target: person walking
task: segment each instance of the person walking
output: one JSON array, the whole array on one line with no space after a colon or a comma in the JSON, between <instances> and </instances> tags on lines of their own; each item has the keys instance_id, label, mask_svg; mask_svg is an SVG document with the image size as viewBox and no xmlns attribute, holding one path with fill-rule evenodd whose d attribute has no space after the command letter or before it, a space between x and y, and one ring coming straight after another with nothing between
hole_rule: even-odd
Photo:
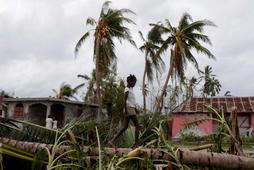
<instances>
[{"instance_id":1,"label":"person walking","mask_svg":"<svg viewBox=\"0 0 254 170\"><path fill-rule=\"evenodd\" d=\"M133 146L133 147L137 147L138 145L138 139L140 128L140 127L137 116L139 112L138 111L136 107L137 104L136 103L135 95L133 91L133 87L135 86L137 80L135 76L136 75L129 75L127 78L127 87L125 88L124 101L124 120L122 128L118 131L118 132L112 139L108 141L108 144L114 147L116 147L115 144L116 139L127 129L129 124L130 120L132 121L135 127L135 142Z\"/></svg>"}]
</instances>

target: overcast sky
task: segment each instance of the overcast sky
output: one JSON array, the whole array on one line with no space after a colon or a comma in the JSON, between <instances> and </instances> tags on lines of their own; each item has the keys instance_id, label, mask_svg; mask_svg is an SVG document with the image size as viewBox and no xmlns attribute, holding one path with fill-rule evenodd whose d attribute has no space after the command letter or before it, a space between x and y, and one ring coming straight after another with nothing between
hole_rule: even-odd
<instances>
[{"instance_id":1,"label":"overcast sky","mask_svg":"<svg viewBox=\"0 0 254 170\"><path fill-rule=\"evenodd\" d=\"M92 56L92 41L90 40L84 44L77 58L74 57L74 47L78 40L88 29L85 24L86 18L90 16L97 19L103 2L103 0L0 0L0 89L10 92L14 92L17 97L44 97L54 95L51 89L58 89L61 83L65 82L74 86L83 82L77 78L77 74L89 74L94 67ZM150 28L148 24L169 19L175 26L184 12L188 12L192 16L193 20L208 19L214 22L218 27L207 28L205 33L212 39L213 46L207 46L216 57L216 61L207 60L204 56L195 55L202 68L207 65L212 66L214 74L216 74L222 85L222 95L229 90L233 96L254 96L254 80L253 76L254 68L254 24L253 20L254 16L254 1L250 0L226 0L222 1L204 0L113 0L111 6L115 8L128 8L134 11L138 15L127 15L136 22L136 25L130 25L132 35L138 46L142 44L137 33L140 29L145 35ZM138 81L137 91L141 84L144 62L144 55L125 41L121 44L117 44L116 51L118 58L118 72L120 76L124 78L131 73L137 75ZM191 71L187 75L192 75Z\"/></svg>"}]
</instances>

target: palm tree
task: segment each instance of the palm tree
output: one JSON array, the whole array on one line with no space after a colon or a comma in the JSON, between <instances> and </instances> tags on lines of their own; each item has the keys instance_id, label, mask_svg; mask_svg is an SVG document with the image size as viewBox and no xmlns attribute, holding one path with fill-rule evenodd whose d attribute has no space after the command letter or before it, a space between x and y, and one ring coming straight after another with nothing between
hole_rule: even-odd
<instances>
[{"instance_id":1,"label":"palm tree","mask_svg":"<svg viewBox=\"0 0 254 170\"><path fill-rule=\"evenodd\" d=\"M124 16L125 13L135 13L128 9L113 9L109 8L110 1L106 1L103 5L101 10L100 15L97 21L93 18L89 17L86 23L88 25L95 26L95 28L87 32L82 36L78 42L75 47L75 54L76 56L81 46L85 41L90 34L91 31L94 31L94 55L96 74L96 86L97 94L96 98L99 105L99 112L101 113L102 102L101 97L100 86L101 76L106 73L113 62L116 61L115 46L113 39L116 38L120 41L125 40L129 41L132 45L136 46L134 41L133 41L128 28L124 26L124 23L129 23L136 24L132 20Z\"/></svg>"},{"instance_id":2,"label":"palm tree","mask_svg":"<svg viewBox=\"0 0 254 170\"><path fill-rule=\"evenodd\" d=\"M84 96L84 101L88 103L95 103L96 101L96 91L95 87L96 85L96 73L95 69L93 69L91 75L89 76L85 74L82 75L82 74L77 75L78 78L81 78L85 80L86 81L88 81L88 85L85 97Z\"/></svg>"},{"instance_id":3,"label":"palm tree","mask_svg":"<svg viewBox=\"0 0 254 170\"><path fill-rule=\"evenodd\" d=\"M151 25L160 27L161 33L168 35L162 44L158 54L159 55L164 52L170 47L170 60L168 72L165 82L163 86L161 94L158 99L158 102L156 108L156 112L160 112L163 106L162 102L164 97L166 93L166 89L170 78L174 75L182 80L184 76L184 73L186 68L187 62L192 63L199 71L198 63L192 53L193 49L200 53L204 54L210 58L215 58L213 54L198 41L202 41L211 45L211 41L207 35L203 34L203 28L206 26L215 26L214 23L208 20L199 20L194 22L189 14L185 13L180 20L178 27L173 27L168 20L165 21L165 25L161 24L151 24Z\"/></svg>"},{"instance_id":4,"label":"palm tree","mask_svg":"<svg viewBox=\"0 0 254 170\"><path fill-rule=\"evenodd\" d=\"M153 29L149 31L147 38L148 39L145 39L141 31L139 31L140 36L144 43L139 49L143 52L145 53L145 66L143 76L142 87L143 103L143 107L145 114L146 112L146 101L147 91L146 76L148 80L150 82L152 82L154 78L154 72L155 70L157 77L158 75L164 67L164 63L160 56L161 55L156 55L156 53L159 48L159 46L157 45L161 40L160 36L156 36L159 30L158 31L158 27L153 27Z\"/></svg>"},{"instance_id":5,"label":"palm tree","mask_svg":"<svg viewBox=\"0 0 254 170\"><path fill-rule=\"evenodd\" d=\"M200 78L204 80L204 85L202 89L202 93L204 97L210 96L214 96L220 92L221 86L221 85L218 79L214 78L217 76L213 74L212 73L212 67L207 65L208 66L206 66L204 71L201 71L202 76Z\"/></svg>"},{"instance_id":6,"label":"palm tree","mask_svg":"<svg viewBox=\"0 0 254 170\"><path fill-rule=\"evenodd\" d=\"M187 79L186 77L185 81L186 93L186 99L194 97L193 96L194 90L196 86L200 83L200 78L198 78L198 79L193 76L193 77L190 78L192 79Z\"/></svg>"},{"instance_id":7,"label":"palm tree","mask_svg":"<svg viewBox=\"0 0 254 170\"><path fill-rule=\"evenodd\" d=\"M74 95L77 93L80 88L84 86L84 83L81 84L73 88L72 89L71 85L64 83L62 83L58 91L54 89L53 88L53 92L56 94L56 98L60 99L64 99L69 100L69 98L75 98L73 99L78 100Z\"/></svg>"}]
</instances>

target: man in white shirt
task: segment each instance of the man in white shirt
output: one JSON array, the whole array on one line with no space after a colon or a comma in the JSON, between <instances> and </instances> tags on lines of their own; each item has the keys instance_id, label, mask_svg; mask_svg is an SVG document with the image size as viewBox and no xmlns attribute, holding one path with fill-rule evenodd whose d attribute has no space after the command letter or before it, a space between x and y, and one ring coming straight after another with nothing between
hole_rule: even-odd
<instances>
[{"instance_id":1,"label":"man in white shirt","mask_svg":"<svg viewBox=\"0 0 254 170\"><path fill-rule=\"evenodd\" d=\"M131 75L127 77L127 86L125 89L124 106L124 110L125 114L124 121L123 125L119 132L107 143L115 148L115 141L128 127L130 121L131 119L135 127L135 142L134 147L137 147L138 145L138 138L140 127L137 117L138 112L136 108L136 102L135 95L133 91L133 87L135 86L137 80L135 76L136 75Z\"/></svg>"},{"instance_id":2,"label":"man in white shirt","mask_svg":"<svg viewBox=\"0 0 254 170\"><path fill-rule=\"evenodd\" d=\"M46 118L46 128L52 129L53 125L53 120L51 115L48 115L48 118Z\"/></svg>"}]
</instances>

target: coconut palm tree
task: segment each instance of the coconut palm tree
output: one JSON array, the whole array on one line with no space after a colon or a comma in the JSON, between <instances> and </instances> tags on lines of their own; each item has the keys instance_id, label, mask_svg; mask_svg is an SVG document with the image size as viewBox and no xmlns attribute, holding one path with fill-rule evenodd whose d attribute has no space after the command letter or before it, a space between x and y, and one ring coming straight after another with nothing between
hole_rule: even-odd
<instances>
[{"instance_id":1,"label":"coconut palm tree","mask_svg":"<svg viewBox=\"0 0 254 170\"><path fill-rule=\"evenodd\" d=\"M185 82L184 82L186 90L186 96L185 94L186 99L193 97L194 90L196 87L200 82L200 78L197 78L193 76L194 77L192 77L189 79L185 78Z\"/></svg>"},{"instance_id":2,"label":"coconut palm tree","mask_svg":"<svg viewBox=\"0 0 254 170\"><path fill-rule=\"evenodd\" d=\"M204 70L205 71L201 71L202 76L200 78L204 80L204 85L202 89L200 90L202 90L202 94L204 97L211 96L216 96L214 95L219 94L221 87L221 85L218 79L214 78L217 76L213 74L212 73L212 67L208 65L207 65Z\"/></svg>"},{"instance_id":3,"label":"coconut palm tree","mask_svg":"<svg viewBox=\"0 0 254 170\"><path fill-rule=\"evenodd\" d=\"M159 48L159 47L157 44L161 42L161 40L160 36L156 36L157 33L158 35L158 27L153 27L153 29L149 31L148 36L147 34L147 39L145 39L141 31L139 31L140 36L143 42L143 45L139 48L144 54L145 52L145 65L144 69L142 85L143 105L144 112L146 113L146 103L147 89L146 76L150 83L153 81L154 77L154 72L156 72L156 76L158 76L158 73L161 73L161 71L164 67L164 63L160 56L161 55L156 55L156 53Z\"/></svg>"},{"instance_id":4,"label":"coconut palm tree","mask_svg":"<svg viewBox=\"0 0 254 170\"><path fill-rule=\"evenodd\" d=\"M106 73L113 62L116 61L115 46L113 39L116 38L120 41L125 40L129 41L132 45L136 46L134 41L133 41L128 28L124 26L125 23L129 23L136 24L132 20L124 16L125 13L135 13L128 9L119 9L121 10L109 8L110 1L106 1L103 5L101 10L100 15L97 21L93 18L89 17L87 20L86 24L90 25L95 27L95 28L87 32L82 36L78 42L75 47L75 53L76 57L81 46L85 41L92 31L94 32L93 36L94 40L94 57L96 73L96 79L97 101L99 105L99 112L101 113L102 102L101 97L100 86L101 76Z\"/></svg>"},{"instance_id":5,"label":"coconut palm tree","mask_svg":"<svg viewBox=\"0 0 254 170\"><path fill-rule=\"evenodd\" d=\"M84 83L81 84L73 88L72 89L71 85L64 83L62 83L58 91L54 89L53 88L53 92L56 94L56 98L60 99L64 99L69 100L71 98L75 98L73 99L78 100L74 95L77 93L80 88L84 86Z\"/></svg>"},{"instance_id":6,"label":"coconut palm tree","mask_svg":"<svg viewBox=\"0 0 254 170\"><path fill-rule=\"evenodd\" d=\"M96 88L95 90L96 84L96 73L95 69L93 69L91 74L89 75L91 76L89 76L85 74L80 74L76 76L79 78L81 78L88 82L88 85L85 97L84 96L84 101L88 103L95 103L96 101Z\"/></svg>"},{"instance_id":7,"label":"coconut palm tree","mask_svg":"<svg viewBox=\"0 0 254 170\"><path fill-rule=\"evenodd\" d=\"M161 33L167 36L162 45L158 53L158 56L165 51L170 48L170 61L167 76L157 103L156 111L160 112L163 106L162 102L164 97L166 93L166 89L170 78L174 75L182 80L184 76L184 73L186 68L187 62L191 63L199 70L197 61L192 53L192 50L196 50L198 53L202 53L211 58L215 58L213 54L206 48L200 43L200 41L211 45L211 41L207 35L203 34L203 30L205 26L215 26L215 24L208 20L203 20L193 21L189 14L185 13L180 20L178 27L173 27L168 20L165 21L165 25L161 24L150 24L152 25L160 27Z\"/></svg>"}]
</instances>

